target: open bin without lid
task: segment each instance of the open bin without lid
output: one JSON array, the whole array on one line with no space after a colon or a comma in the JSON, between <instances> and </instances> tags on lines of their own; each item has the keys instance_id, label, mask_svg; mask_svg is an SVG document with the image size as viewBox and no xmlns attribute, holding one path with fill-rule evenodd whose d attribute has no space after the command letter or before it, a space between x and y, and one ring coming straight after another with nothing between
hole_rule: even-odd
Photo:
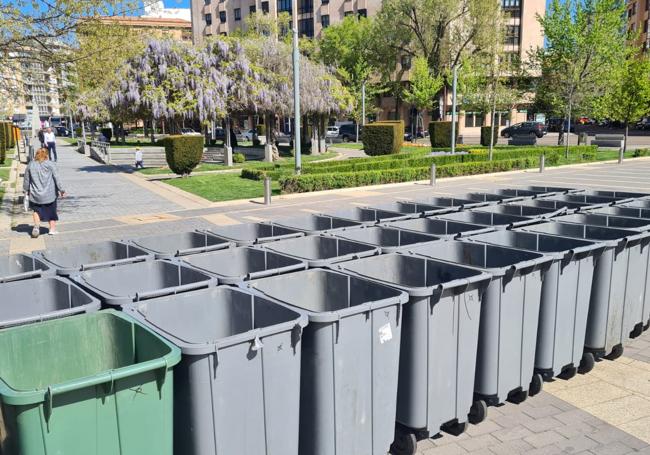
<instances>
[{"instance_id":1,"label":"open bin without lid","mask_svg":"<svg viewBox=\"0 0 650 455\"><path fill-rule=\"evenodd\" d=\"M300 453L317 455L348 454L386 455L394 435L400 350L402 305L409 299L404 292L366 280L329 270L317 269L248 282L247 288L274 301L307 315L310 323L303 330L300 414Z\"/></svg>"},{"instance_id":2,"label":"open bin without lid","mask_svg":"<svg viewBox=\"0 0 650 455\"><path fill-rule=\"evenodd\" d=\"M184 257L181 262L208 275L215 276L220 284L235 284L247 280L285 273L303 269L308 266L304 261L260 248L246 247L238 247L225 250Z\"/></svg>"},{"instance_id":3,"label":"open bin without lid","mask_svg":"<svg viewBox=\"0 0 650 455\"><path fill-rule=\"evenodd\" d=\"M260 244L290 238L295 238L304 236L303 232L263 222L257 223L250 223L226 226L221 226L212 228L207 231L208 232L222 238L233 242L238 246L248 246L256 244Z\"/></svg>"},{"instance_id":4,"label":"open bin without lid","mask_svg":"<svg viewBox=\"0 0 650 455\"><path fill-rule=\"evenodd\" d=\"M596 263L592 285L585 343L585 349L598 357L606 355L612 360L623 354L623 344L636 326L634 308L639 306L638 300L642 298L645 287L645 277L641 278L639 274L644 273L646 269L630 267L630 258L643 258L642 244L649 233L639 233L635 231L569 223L554 222L524 227L523 230L601 242L604 247L604 251Z\"/></svg>"},{"instance_id":5,"label":"open bin without lid","mask_svg":"<svg viewBox=\"0 0 650 455\"><path fill-rule=\"evenodd\" d=\"M594 208L593 204L550 199L546 199L541 196L532 200L519 201L515 204L530 207L536 207L554 210L559 210L566 209L568 214L579 211L588 210Z\"/></svg>"},{"instance_id":6,"label":"open bin without lid","mask_svg":"<svg viewBox=\"0 0 650 455\"><path fill-rule=\"evenodd\" d=\"M429 234L442 238L457 238L475 234L494 231L493 227L443 219L429 218L422 218L391 223L387 223L386 226L404 230Z\"/></svg>"},{"instance_id":7,"label":"open bin without lid","mask_svg":"<svg viewBox=\"0 0 650 455\"><path fill-rule=\"evenodd\" d=\"M538 197L565 194L579 192L583 190L578 189L563 187L539 186L524 186L520 188L508 188L503 191L512 191L514 190L519 192L523 191L533 193L534 197Z\"/></svg>"},{"instance_id":8,"label":"open bin without lid","mask_svg":"<svg viewBox=\"0 0 650 455\"><path fill-rule=\"evenodd\" d=\"M475 395L489 404L503 403L507 398L519 403L527 398L531 385L533 394L538 393L542 386L541 377L533 377L543 273L549 268L552 258L539 253L472 242L453 240L429 244L412 250L413 254L445 262L478 268L492 275L492 280L484 293L481 311L475 385Z\"/></svg>"},{"instance_id":9,"label":"open bin without lid","mask_svg":"<svg viewBox=\"0 0 650 455\"><path fill-rule=\"evenodd\" d=\"M560 216L554 219L556 221L566 223L586 224L619 229L628 229L642 231L650 230L650 219L617 216L613 215L595 213L591 211L588 212L578 213Z\"/></svg>"},{"instance_id":10,"label":"open bin without lid","mask_svg":"<svg viewBox=\"0 0 650 455\"><path fill-rule=\"evenodd\" d=\"M629 201L633 199L647 199L650 195L650 194L646 193L634 192L612 191L602 190L585 190L581 193L597 196L607 197L617 199L620 201Z\"/></svg>"},{"instance_id":11,"label":"open bin without lid","mask_svg":"<svg viewBox=\"0 0 650 455\"><path fill-rule=\"evenodd\" d=\"M471 200L481 202L485 202L491 204L495 204L503 202L508 202L532 198L532 196L528 196L505 194L501 194L498 189L493 192L472 192L464 194L458 196L459 198Z\"/></svg>"},{"instance_id":12,"label":"open bin without lid","mask_svg":"<svg viewBox=\"0 0 650 455\"><path fill-rule=\"evenodd\" d=\"M351 241L331 236L319 235L321 236L307 236L302 238L285 240L263 245L263 248L304 261L311 267L322 267L335 263L379 254L379 247Z\"/></svg>"},{"instance_id":13,"label":"open bin without lid","mask_svg":"<svg viewBox=\"0 0 650 455\"><path fill-rule=\"evenodd\" d=\"M132 302L172 294L176 294L215 285L217 280L209 275L176 262L164 260L155 260L110 268L85 271L71 276L72 280L78 283L81 287L99 298L102 304L109 306L122 306Z\"/></svg>"},{"instance_id":14,"label":"open bin without lid","mask_svg":"<svg viewBox=\"0 0 650 455\"><path fill-rule=\"evenodd\" d=\"M0 400L5 432L2 439L3 454L44 455L52 453L71 455L155 454L173 455L173 367L180 361L180 350L122 313L108 310L0 330Z\"/></svg>"},{"instance_id":15,"label":"open bin without lid","mask_svg":"<svg viewBox=\"0 0 650 455\"><path fill-rule=\"evenodd\" d=\"M537 196L538 193L524 189L508 188L504 189L498 188L489 191L476 193L468 193L474 195L478 198L489 199L495 199L501 202L511 202L531 199Z\"/></svg>"},{"instance_id":16,"label":"open bin without lid","mask_svg":"<svg viewBox=\"0 0 650 455\"><path fill-rule=\"evenodd\" d=\"M465 211L443 215L435 218L447 220L456 221L487 226L491 226L497 229L504 229L522 226L537 223L541 220L538 219L512 215L471 210L473 211Z\"/></svg>"},{"instance_id":17,"label":"open bin without lid","mask_svg":"<svg viewBox=\"0 0 650 455\"><path fill-rule=\"evenodd\" d=\"M436 206L434 205L416 201L394 201L396 202L385 203L374 206L375 208L391 210L407 215L411 218L415 218L453 212L457 210L453 207L445 206Z\"/></svg>"},{"instance_id":18,"label":"open bin without lid","mask_svg":"<svg viewBox=\"0 0 650 455\"><path fill-rule=\"evenodd\" d=\"M442 427L458 434L465 429L469 414L478 411L470 417L475 424L487 417L484 403L474 402L474 379L482 294L491 276L478 270L405 254L390 254L340 264L335 267L344 272L394 287L408 293L409 299L403 310L397 410L398 433L396 437L396 445L400 445L404 438L412 438L414 433L424 432L428 436L438 434Z\"/></svg>"},{"instance_id":19,"label":"open bin without lid","mask_svg":"<svg viewBox=\"0 0 650 455\"><path fill-rule=\"evenodd\" d=\"M372 226L348 231L340 231L335 233L335 237L379 247L381 253L389 253L398 251L407 248L426 243L440 240L439 237L412 231L385 226Z\"/></svg>"},{"instance_id":20,"label":"open bin without lid","mask_svg":"<svg viewBox=\"0 0 650 455\"><path fill-rule=\"evenodd\" d=\"M519 202L511 203L487 206L474 209L478 211L496 213L501 214L518 216L528 218L533 218L546 219L566 213L566 206L559 209L539 207L519 204Z\"/></svg>"},{"instance_id":21,"label":"open bin without lid","mask_svg":"<svg viewBox=\"0 0 650 455\"><path fill-rule=\"evenodd\" d=\"M65 246L54 249L36 252L35 255L51 266L59 275L67 276L80 271L114 266L149 260L154 257L148 252L139 247L124 242L106 241L92 244Z\"/></svg>"},{"instance_id":22,"label":"open bin without lid","mask_svg":"<svg viewBox=\"0 0 650 455\"><path fill-rule=\"evenodd\" d=\"M59 277L52 276L29 280L14 281L0 284L0 328L26 324L43 320L59 318L76 314L97 311L101 308L99 301L84 292L77 286Z\"/></svg>"},{"instance_id":23,"label":"open bin without lid","mask_svg":"<svg viewBox=\"0 0 650 455\"><path fill-rule=\"evenodd\" d=\"M298 455L301 348L301 328L307 324L306 316L237 288L221 286L174 296L168 296L128 305L123 310L145 326L174 343L182 351L182 362L175 368L174 389L174 441L176 454L193 455L216 455L222 453L244 455L275 454Z\"/></svg>"},{"instance_id":24,"label":"open bin without lid","mask_svg":"<svg viewBox=\"0 0 650 455\"><path fill-rule=\"evenodd\" d=\"M611 206L591 209L587 213L610 215L615 216L636 218L647 219L650 221L650 208L636 207L626 206L624 203L623 205Z\"/></svg>"},{"instance_id":25,"label":"open bin without lid","mask_svg":"<svg viewBox=\"0 0 650 455\"><path fill-rule=\"evenodd\" d=\"M309 215L285 218L273 222L274 225L292 229L296 231L303 232L307 235L316 235L341 229L345 229L363 226L362 223L355 221L336 217L328 215L314 214Z\"/></svg>"},{"instance_id":26,"label":"open bin without lid","mask_svg":"<svg viewBox=\"0 0 650 455\"><path fill-rule=\"evenodd\" d=\"M207 232L195 231L152 236L135 239L130 241L134 245L139 247L154 254L157 259L166 259L228 248L233 246L232 242Z\"/></svg>"},{"instance_id":27,"label":"open bin without lid","mask_svg":"<svg viewBox=\"0 0 650 455\"><path fill-rule=\"evenodd\" d=\"M631 201L619 204L617 204L617 206L624 207L632 207L637 208L650 209L650 199L637 199Z\"/></svg>"},{"instance_id":28,"label":"open bin without lid","mask_svg":"<svg viewBox=\"0 0 650 455\"><path fill-rule=\"evenodd\" d=\"M537 252L554 258L550 268L545 274L542 286L541 302L535 359L535 371L547 379L561 375L567 379L574 376L580 364L582 374L590 371L594 365L593 354L584 352L585 337L594 266L604 248L599 243L578 239L540 234L541 233L518 231L498 231L490 233L473 236L467 240Z\"/></svg>"},{"instance_id":29,"label":"open bin without lid","mask_svg":"<svg viewBox=\"0 0 650 455\"><path fill-rule=\"evenodd\" d=\"M381 222L404 219L409 218L402 213L390 210L386 210L378 208L364 207L353 207L347 209L339 210L331 212L323 213L324 216L331 217L338 219L350 220L365 225L374 225ZM352 227L358 227L356 224Z\"/></svg>"},{"instance_id":30,"label":"open bin without lid","mask_svg":"<svg viewBox=\"0 0 650 455\"><path fill-rule=\"evenodd\" d=\"M415 202L419 202L429 204L440 207L447 207L451 208L455 211L488 205L491 203L489 202L480 202L475 200L465 199L457 197L441 197L430 197L422 199L419 199Z\"/></svg>"},{"instance_id":31,"label":"open bin without lid","mask_svg":"<svg viewBox=\"0 0 650 455\"><path fill-rule=\"evenodd\" d=\"M539 198L538 200L551 200L563 202L584 204L584 207L601 207L615 204L616 202L622 200L608 197L586 194L581 192L579 193L573 193L564 195Z\"/></svg>"},{"instance_id":32,"label":"open bin without lid","mask_svg":"<svg viewBox=\"0 0 650 455\"><path fill-rule=\"evenodd\" d=\"M30 254L13 254L15 255L0 256L0 283L41 277L51 272L50 267L43 261Z\"/></svg>"}]
</instances>

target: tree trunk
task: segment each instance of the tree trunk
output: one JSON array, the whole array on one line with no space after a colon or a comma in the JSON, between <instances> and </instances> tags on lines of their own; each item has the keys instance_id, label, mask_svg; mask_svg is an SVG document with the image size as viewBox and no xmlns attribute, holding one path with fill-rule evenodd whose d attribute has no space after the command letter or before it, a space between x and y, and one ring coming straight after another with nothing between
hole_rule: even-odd
<instances>
[{"instance_id":1,"label":"tree trunk","mask_svg":"<svg viewBox=\"0 0 650 455\"><path fill-rule=\"evenodd\" d=\"M566 138L565 155L565 159L568 159L569 155L569 148L570 138L571 124L572 102L573 101L569 100L568 108L567 125Z\"/></svg>"},{"instance_id":2,"label":"tree trunk","mask_svg":"<svg viewBox=\"0 0 650 455\"><path fill-rule=\"evenodd\" d=\"M623 148L623 156L627 150L627 144L629 129L629 123L627 120L625 123L625 130Z\"/></svg>"}]
</instances>

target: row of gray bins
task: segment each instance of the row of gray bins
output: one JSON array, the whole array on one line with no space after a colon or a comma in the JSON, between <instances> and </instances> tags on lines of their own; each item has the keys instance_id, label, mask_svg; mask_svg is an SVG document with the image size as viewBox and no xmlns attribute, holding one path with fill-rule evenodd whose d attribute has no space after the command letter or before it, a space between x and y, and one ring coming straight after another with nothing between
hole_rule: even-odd
<instances>
[{"instance_id":1,"label":"row of gray bins","mask_svg":"<svg viewBox=\"0 0 650 455\"><path fill-rule=\"evenodd\" d=\"M182 349L182 360L174 369L174 453L178 455L359 455L415 454L417 440L445 431L456 435L486 419L487 407L508 401L519 403L541 391L544 380L589 372L597 359L620 357L625 341L640 334L650 321L650 198L645 194L538 187L529 187L378 205L288 219L122 241L112 241L0 258L0 325L2 329L109 308L120 309L128 317Z\"/></svg>"}]
</instances>

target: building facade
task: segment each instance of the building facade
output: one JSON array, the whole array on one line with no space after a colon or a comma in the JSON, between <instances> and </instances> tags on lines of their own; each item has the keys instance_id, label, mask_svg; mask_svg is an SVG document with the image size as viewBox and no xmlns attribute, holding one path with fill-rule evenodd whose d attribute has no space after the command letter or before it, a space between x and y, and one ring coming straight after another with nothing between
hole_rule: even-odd
<instances>
[{"instance_id":1,"label":"building facade","mask_svg":"<svg viewBox=\"0 0 650 455\"><path fill-rule=\"evenodd\" d=\"M162 37L166 37L189 42L192 40L192 25L190 21L178 18L153 17L143 16L108 16L98 19L105 24L116 24L125 27L146 31L148 35Z\"/></svg>"},{"instance_id":2,"label":"building facade","mask_svg":"<svg viewBox=\"0 0 650 455\"><path fill-rule=\"evenodd\" d=\"M650 17L650 0L628 0L626 7L626 14L629 30L638 34L638 43L643 46L643 50L647 50L650 46L650 36L648 32L648 25Z\"/></svg>"}]
</instances>

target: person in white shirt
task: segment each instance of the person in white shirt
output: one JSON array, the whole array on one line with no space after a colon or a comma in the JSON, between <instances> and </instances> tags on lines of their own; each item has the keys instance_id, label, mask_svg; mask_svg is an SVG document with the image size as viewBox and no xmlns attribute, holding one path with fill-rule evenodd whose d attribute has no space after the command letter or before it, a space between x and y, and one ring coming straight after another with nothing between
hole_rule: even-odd
<instances>
[{"instance_id":1,"label":"person in white shirt","mask_svg":"<svg viewBox=\"0 0 650 455\"><path fill-rule=\"evenodd\" d=\"M143 153L140 147L136 147L135 152L135 167L136 169L140 168L144 168L143 157Z\"/></svg>"},{"instance_id":2,"label":"person in white shirt","mask_svg":"<svg viewBox=\"0 0 650 455\"><path fill-rule=\"evenodd\" d=\"M44 136L45 143L49 153L49 157L50 161L58 162L56 148L56 139L54 134L51 128L48 128Z\"/></svg>"}]
</instances>

